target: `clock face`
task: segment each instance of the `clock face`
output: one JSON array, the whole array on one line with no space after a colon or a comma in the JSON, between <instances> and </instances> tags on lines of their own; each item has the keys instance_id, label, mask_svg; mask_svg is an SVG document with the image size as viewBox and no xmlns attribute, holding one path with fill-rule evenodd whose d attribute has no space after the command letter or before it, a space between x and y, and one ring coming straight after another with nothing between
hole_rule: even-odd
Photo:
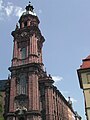
<instances>
[{"instance_id":1,"label":"clock face","mask_svg":"<svg viewBox=\"0 0 90 120\"><path fill-rule=\"evenodd\" d=\"M21 35L23 37L27 35L27 32L22 32Z\"/></svg>"}]
</instances>

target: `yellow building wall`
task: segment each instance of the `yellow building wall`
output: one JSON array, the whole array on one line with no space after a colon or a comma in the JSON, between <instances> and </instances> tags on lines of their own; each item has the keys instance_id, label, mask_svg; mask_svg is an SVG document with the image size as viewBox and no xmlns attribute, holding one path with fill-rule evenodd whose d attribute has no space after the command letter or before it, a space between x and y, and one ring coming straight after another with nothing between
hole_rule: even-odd
<instances>
[{"instance_id":1,"label":"yellow building wall","mask_svg":"<svg viewBox=\"0 0 90 120\"><path fill-rule=\"evenodd\" d=\"M82 83L83 87L84 96L85 104L86 111L88 118L88 120L90 120L90 72L86 72L88 73L83 73L81 76L82 80L81 78L83 85Z\"/></svg>"}]
</instances>

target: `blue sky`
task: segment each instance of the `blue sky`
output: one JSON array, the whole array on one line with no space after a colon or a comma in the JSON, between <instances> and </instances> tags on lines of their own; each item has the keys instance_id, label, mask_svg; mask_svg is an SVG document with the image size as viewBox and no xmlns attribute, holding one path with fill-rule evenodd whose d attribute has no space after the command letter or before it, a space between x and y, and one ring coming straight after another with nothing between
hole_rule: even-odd
<instances>
[{"instance_id":1,"label":"blue sky","mask_svg":"<svg viewBox=\"0 0 90 120\"><path fill-rule=\"evenodd\" d=\"M83 93L79 86L79 83L76 70L78 69L81 64L81 60L90 54L90 0L39 0L30 0L33 5L35 9L34 11L35 11L40 20L40 28L42 33L46 40L43 47L43 61L48 73L51 74L56 81L55 84L58 88L63 94L66 98L69 96L72 98L73 104L74 109L83 117L83 120L85 120ZM0 79L5 79L7 78L9 73L8 68L11 64L12 55L13 49L12 51L13 45L13 38L11 35L11 33L15 28L16 23L18 22L20 13L24 10L25 6L28 4L28 0L0 0L0 56L1 54L0 61Z\"/></svg>"}]
</instances>

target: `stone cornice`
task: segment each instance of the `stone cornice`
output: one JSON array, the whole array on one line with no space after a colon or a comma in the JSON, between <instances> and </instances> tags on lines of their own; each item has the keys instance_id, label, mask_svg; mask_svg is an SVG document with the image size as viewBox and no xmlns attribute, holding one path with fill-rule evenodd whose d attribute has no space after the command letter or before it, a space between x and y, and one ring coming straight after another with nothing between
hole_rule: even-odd
<instances>
[{"instance_id":1,"label":"stone cornice","mask_svg":"<svg viewBox=\"0 0 90 120\"><path fill-rule=\"evenodd\" d=\"M29 112L28 110L26 114L29 115L33 115L40 116L41 114L42 113L38 110L30 110Z\"/></svg>"},{"instance_id":2,"label":"stone cornice","mask_svg":"<svg viewBox=\"0 0 90 120\"><path fill-rule=\"evenodd\" d=\"M32 14L28 14L26 15L22 15L19 20L19 23L30 20L36 19L36 20L39 25L40 22L37 16L31 15Z\"/></svg>"},{"instance_id":3,"label":"stone cornice","mask_svg":"<svg viewBox=\"0 0 90 120\"><path fill-rule=\"evenodd\" d=\"M42 37L40 29L36 26L28 26L30 27L26 26L28 27L16 29L15 31L12 31L11 35L12 33L12 36L16 39L13 39L19 41L17 42L29 40L30 36L32 36L34 33L36 37L43 43L45 40L43 36ZM20 34L25 33L26 33L26 35L24 34L23 36Z\"/></svg>"},{"instance_id":4,"label":"stone cornice","mask_svg":"<svg viewBox=\"0 0 90 120\"><path fill-rule=\"evenodd\" d=\"M12 77L17 76L20 72L25 73L31 73L38 74L39 70L41 69L40 64L36 63L31 63L27 64L18 66L9 67L9 70L13 73L11 75Z\"/></svg>"}]
</instances>

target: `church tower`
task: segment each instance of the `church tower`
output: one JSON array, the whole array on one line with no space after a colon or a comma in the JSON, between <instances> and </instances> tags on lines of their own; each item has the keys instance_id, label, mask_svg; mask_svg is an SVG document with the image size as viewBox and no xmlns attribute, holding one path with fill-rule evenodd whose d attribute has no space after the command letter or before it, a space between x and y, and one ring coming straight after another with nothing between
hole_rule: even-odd
<instances>
[{"instance_id":1,"label":"church tower","mask_svg":"<svg viewBox=\"0 0 90 120\"><path fill-rule=\"evenodd\" d=\"M11 75L6 81L4 80L3 79L0 83L0 88L3 93L3 90L5 95L3 97L5 101L5 104L3 104L4 110L4 116L5 120L73 120L77 117L71 105L71 101L68 102L57 88L57 87L53 85L54 82L50 74L48 76L46 70L45 71L43 67L44 65L42 59L42 49L44 41L44 37L43 37L39 28L39 24L40 22L37 16L34 12L33 9L34 9L30 2L28 6L26 6L26 10L21 16L19 20L19 25L17 24L15 29L12 33L13 39L13 56L11 66L9 69L11 73ZM80 119L78 120L81 120L81 116Z\"/></svg>"},{"instance_id":2,"label":"church tower","mask_svg":"<svg viewBox=\"0 0 90 120\"><path fill-rule=\"evenodd\" d=\"M10 88L10 89L9 108L8 113L6 116L6 119L9 120L27 120L41 120L39 97L40 99L39 84L38 80L40 75L43 71L42 52L42 48L44 40L44 38L41 33L38 26L40 21L39 20L35 13L33 11L33 7L30 3L28 4L30 5L26 6L26 10L22 15L19 20L19 27L17 23L15 30L15 31L12 32L12 35L14 39L13 42L14 42L13 51L12 65L11 66L9 69L11 73Z\"/></svg>"}]
</instances>

